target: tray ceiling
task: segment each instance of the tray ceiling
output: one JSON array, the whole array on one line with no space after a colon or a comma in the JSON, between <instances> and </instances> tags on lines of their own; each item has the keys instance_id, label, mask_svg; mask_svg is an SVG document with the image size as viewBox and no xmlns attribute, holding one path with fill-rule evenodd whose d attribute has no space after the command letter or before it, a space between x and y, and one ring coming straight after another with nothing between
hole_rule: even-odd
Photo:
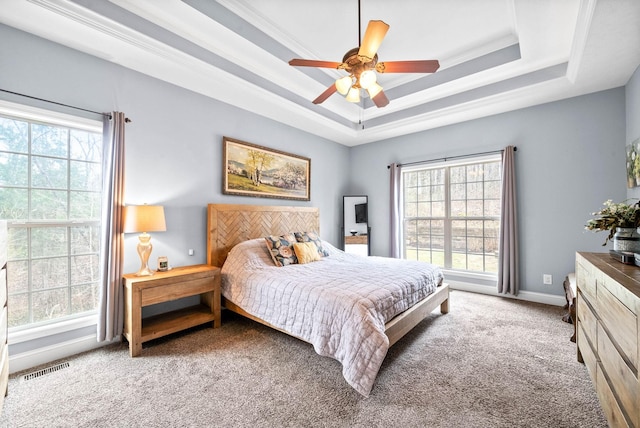
<instances>
[{"instance_id":1,"label":"tray ceiling","mask_svg":"<svg viewBox=\"0 0 640 428\"><path fill-rule=\"evenodd\" d=\"M310 102L342 75L344 71L288 66L289 59L298 58L340 61L345 53L358 45L358 2L354 0L303 1L299 0L108 0L4 0L0 22L34 34L221 101L348 146L367 143L530 106L625 85L640 63L640 3L636 0L406 0L395 2L380 0L361 0L361 31L371 19L381 19L391 26L378 52L380 61L438 59L442 67L434 74L386 74L377 76L391 103L380 110L367 98L359 104L350 103L337 93L319 106Z\"/></svg>"}]
</instances>

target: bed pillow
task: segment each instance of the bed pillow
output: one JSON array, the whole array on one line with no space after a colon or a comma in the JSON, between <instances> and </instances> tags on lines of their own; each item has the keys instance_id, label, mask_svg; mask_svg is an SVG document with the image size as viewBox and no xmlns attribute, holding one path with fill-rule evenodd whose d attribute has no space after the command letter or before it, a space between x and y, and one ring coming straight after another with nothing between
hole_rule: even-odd
<instances>
[{"instance_id":1,"label":"bed pillow","mask_svg":"<svg viewBox=\"0 0 640 428\"><path fill-rule=\"evenodd\" d=\"M296 241L295 235L287 234L285 235L277 236L271 235L265 238L266 244L275 265L280 267L298 263L298 260L294 251L293 245Z\"/></svg>"},{"instance_id":2,"label":"bed pillow","mask_svg":"<svg viewBox=\"0 0 640 428\"><path fill-rule=\"evenodd\" d=\"M296 242L293 246L294 251L297 257L299 264L304 264L316 261L321 260L321 257L314 242Z\"/></svg>"},{"instance_id":3,"label":"bed pillow","mask_svg":"<svg viewBox=\"0 0 640 428\"><path fill-rule=\"evenodd\" d=\"M297 242L313 242L316 246L318 252L321 257L327 256L330 254L323 248L322 241L318 235L314 232L294 232L294 235Z\"/></svg>"}]
</instances>

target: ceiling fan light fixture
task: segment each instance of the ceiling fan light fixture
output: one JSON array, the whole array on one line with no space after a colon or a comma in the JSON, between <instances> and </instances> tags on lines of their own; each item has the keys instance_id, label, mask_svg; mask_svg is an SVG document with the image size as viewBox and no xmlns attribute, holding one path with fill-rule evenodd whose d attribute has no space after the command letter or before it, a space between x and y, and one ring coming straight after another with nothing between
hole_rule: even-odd
<instances>
[{"instance_id":1,"label":"ceiling fan light fixture","mask_svg":"<svg viewBox=\"0 0 640 428\"><path fill-rule=\"evenodd\" d=\"M343 95L346 95L351 87L353 83L353 81L352 76L345 76L341 78L336 80L335 84L338 92Z\"/></svg>"},{"instance_id":2,"label":"ceiling fan light fixture","mask_svg":"<svg viewBox=\"0 0 640 428\"><path fill-rule=\"evenodd\" d=\"M350 102L355 103L361 102L360 101L360 93L359 89L355 87L351 87L345 99Z\"/></svg>"},{"instance_id":3,"label":"ceiling fan light fixture","mask_svg":"<svg viewBox=\"0 0 640 428\"><path fill-rule=\"evenodd\" d=\"M374 82L373 84L372 84L367 88L366 89L368 93L370 98L373 98L380 93L383 89L379 84Z\"/></svg>"},{"instance_id":4,"label":"ceiling fan light fixture","mask_svg":"<svg viewBox=\"0 0 640 428\"><path fill-rule=\"evenodd\" d=\"M371 85L376 84L376 73L372 70L364 70L360 76L359 81L359 85L364 89L368 89Z\"/></svg>"}]
</instances>

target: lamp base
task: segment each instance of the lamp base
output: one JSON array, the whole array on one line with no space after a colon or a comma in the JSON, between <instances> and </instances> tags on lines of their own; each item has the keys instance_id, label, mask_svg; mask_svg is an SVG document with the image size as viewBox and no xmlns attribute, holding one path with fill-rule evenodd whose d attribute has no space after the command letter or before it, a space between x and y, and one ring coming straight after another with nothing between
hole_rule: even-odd
<instances>
[{"instance_id":1,"label":"lamp base","mask_svg":"<svg viewBox=\"0 0 640 428\"><path fill-rule=\"evenodd\" d=\"M150 268L146 267L145 268L141 267L139 271L135 273L135 276L150 276L155 274L155 271L151 270Z\"/></svg>"},{"instance_id":2,"label":"lamp base","mask_svg":"<svg viewBox=\"0 0 640 428\"><path fill-rule=\"evenodd\" d=\"M156 272L149 268L148 262L152 249L152 245L150 241L151 236L146 232L139 235L139 242L137 246L137 251L140 257L141 262L141 266L139 270L135 275L138 276L149 276L154 274Z\"/></svg>"}]
</instances>

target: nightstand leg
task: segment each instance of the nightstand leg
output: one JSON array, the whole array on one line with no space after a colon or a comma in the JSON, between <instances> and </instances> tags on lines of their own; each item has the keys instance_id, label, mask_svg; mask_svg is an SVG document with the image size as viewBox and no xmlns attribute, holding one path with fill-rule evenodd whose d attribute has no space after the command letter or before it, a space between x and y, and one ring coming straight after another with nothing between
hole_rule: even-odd
<instances>
[{"instance_id":1,"label":"nightstand leg","mask_svg":"<svg viewBox=\"0 0 640 428\"><path fill-rule=\"evenodd\" d=\"M131 328L129 346L130 357L134 357L139 356L142 351L141 334L142 324L141 295L141 291L134 289L131 295L130 318Z\"/></svg>"}]
</instances>

